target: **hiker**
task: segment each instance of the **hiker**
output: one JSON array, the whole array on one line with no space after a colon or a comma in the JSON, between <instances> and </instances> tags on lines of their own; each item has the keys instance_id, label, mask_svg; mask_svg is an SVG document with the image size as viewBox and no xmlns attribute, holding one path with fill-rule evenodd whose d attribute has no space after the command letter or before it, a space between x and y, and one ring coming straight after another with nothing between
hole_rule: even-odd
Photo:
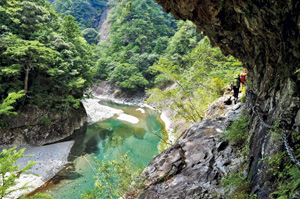
<instances>
[{"instance_id":1,"label":"hiker","mask_svg":"<svg viewBox=\"0 0 300 199\"><path fill-rule=\"evenodd\" d=\"M234 98L234 102L236 105L238 98L239 91L241 80L240 76L241 75L237 74L237 77L234 78L232 82L231 87L234 91L234 96L233 94Z\"/></svg>"},{"instance_id":2,"label":"hiker","mask_svg":"<svg viewBox=\"0 0 300 199\"><path fill-rule=\"evenodd\" d=\"M246 79L247 71L248 70L244 69L241 74L241 76L240 80L242 84L242 90L244 87L245 82L246 84Z\"/></svg>"}]
</instances>

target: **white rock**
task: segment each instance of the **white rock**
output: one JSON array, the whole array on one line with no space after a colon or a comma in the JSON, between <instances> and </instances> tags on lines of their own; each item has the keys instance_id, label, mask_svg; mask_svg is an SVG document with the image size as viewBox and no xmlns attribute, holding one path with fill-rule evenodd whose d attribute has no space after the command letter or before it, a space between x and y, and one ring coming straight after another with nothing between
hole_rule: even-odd
<instances>
[{"instance_id":1,"label":"white rock","mask_svg":"<svg viewBox=\"0 0 300 199\"><path fill-rule=\"evenodd\" d=\"M32 186L29 189L17 191L9 195L4 197L5 199L16 198L20 197L21 195L29 193L41 186L57 174L68 162L68 157L71 149L75 141L66 141L68 142L63 142L55 144L44 146L28 148L23 155L30 155L32 154L36 156L30 157L26 157L20 158L17 162L21 167L25 167L28 161L33 161L31 162L37 161L37 163L28 171L38 175L28 174L22 174L18 180L18 183L13 188L17 188L22 186L28 183L28 186Z\"/></svg>"},{"instance_id":2,"label":"white rock","mask_svg":"<svg viewBox=\"0 0 300 199\"><path fill-rule=\"evenodd\" d=\"M100 99L83 99L82 102L86 110L88 117L88 123L93 123L107 119L112 117L117 114L119 115L123 113L123 111L99 104Z\"/></svg>"},{"instance_id":3,"label":"white rock","mask_svg":"<svg viewBox=\"0 0 300 199\"><path fill-rule=\"evenodd\" d=\"M122 114L121 113L117 119L129 122L129 123L136 124L139 122L139 119L133 116L123 113Z\"/></svg>"}]
</instances>

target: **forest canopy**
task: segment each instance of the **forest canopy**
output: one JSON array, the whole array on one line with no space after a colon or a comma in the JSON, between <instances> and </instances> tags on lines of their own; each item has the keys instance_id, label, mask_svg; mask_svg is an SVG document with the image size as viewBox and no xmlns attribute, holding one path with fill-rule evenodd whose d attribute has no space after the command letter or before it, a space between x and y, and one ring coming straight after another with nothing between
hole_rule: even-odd
<instances>
[{"instance_id":1,"label":"forest canopy","mask_svg":"<svg viewBox=\"0 0 300 199\"><path fill-rule=\"evenodd\" d=\"M67 15L63 18L59 17L50 7L49 3L44 0L19 0L11 1L5 0L0 2L0 57L1 61L0 66L0 98L5 99L11 93L23 90L26 96L22 98L20 104L24 105L29 104L33 104L47 108L61 108L68 109L70 106L77 107L85 89L92 83L92 76L91 69L92 63L91 59L93 55L92 50L82 36L74 17Z\"/></svg>"}]
</instances>

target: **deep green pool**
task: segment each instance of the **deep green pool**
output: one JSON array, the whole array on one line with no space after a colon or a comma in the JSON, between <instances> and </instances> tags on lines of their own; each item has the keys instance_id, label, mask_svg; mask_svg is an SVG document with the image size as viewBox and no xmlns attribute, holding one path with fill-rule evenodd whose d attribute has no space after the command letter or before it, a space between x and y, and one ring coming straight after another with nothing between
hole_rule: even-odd
<instances>
[{"instance_id":1,"label":"deep green pool","mask_svg":"<svg viewBox=\"0 0 300 199\"><path fill-rule=\"evenodd\" d=\"M105 157L110 160L118 158L120 154L130 151L129 155L133 164L145 168L150 162L164 147L160 139L156 134L162 136L166 136L164 124L160 119L159 114L154 110L147 108L142 108L134 106L122 105L107 101L102 101L101 104L114 108L123 110L127 114L135 117L139 119L139 122L135 124L125 121L119 120L117 115L111 118L88 126L85 134L82 132L74 138L76 143L73 148L69 159L74 163L61 172L49 183L44 192L50 194L53 199L77 199L81 198L81 193L86 190L94 188L94 180L93 178L94 172L93 168L96 169L95 160L101 160Z\"/></svg>"}]
</instances>

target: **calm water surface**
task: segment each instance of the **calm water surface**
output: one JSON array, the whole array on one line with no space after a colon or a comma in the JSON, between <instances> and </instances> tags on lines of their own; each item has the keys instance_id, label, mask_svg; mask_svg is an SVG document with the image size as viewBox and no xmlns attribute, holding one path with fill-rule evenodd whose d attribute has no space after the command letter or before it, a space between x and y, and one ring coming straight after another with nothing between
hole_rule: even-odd
<instances>
[{"instance_id":1,"label":"calm water surface","mask_svg":"<svg viewBox=\"0 0 300 199\"><path fill-rule=\"evenodd\" d=\"M83 191L94 188L94 180L93 178L94 172L97 168L95 161L98 160L102 161L104 157L110 160L118 158L121 154L130 151L129 155L134 165L145 168L150 162L159 152L164 147L157 134L161 136L166 136L164 124L160 119L158 113L151 109L118 104L107 101L101 101L100 104L123 110L127 114L135 117L139 119L139 121L136 125L125 121L119 120L117 115L111 118L88 126L85 134L81 133L75 137L75 144L69 158L74 164L69 166L53 179L46 188L44 192L52 195L52 199L79 199Z\"/></svg>"}]
</instances>

